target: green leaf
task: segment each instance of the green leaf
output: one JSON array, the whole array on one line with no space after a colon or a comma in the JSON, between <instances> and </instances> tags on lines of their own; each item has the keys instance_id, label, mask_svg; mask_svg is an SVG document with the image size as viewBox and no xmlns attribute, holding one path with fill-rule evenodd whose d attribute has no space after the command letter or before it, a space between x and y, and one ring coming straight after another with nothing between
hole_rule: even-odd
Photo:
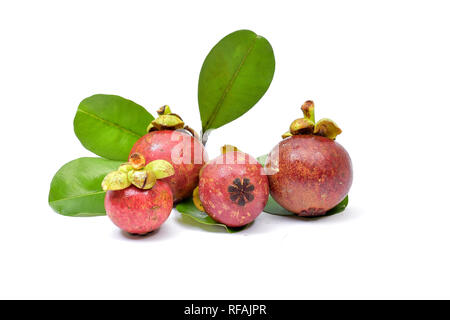
<instances>
[{"instance_id":1,"label":"green leaf","mask_svg":"<svg viewBox=\"0 0 450 320\"><path fill-rule=\"evenodd\" d=\"M267 204L263 210L264 212L276 215L289 216L295 216L295 214L285 209L276 202L270 194L269 197Z\"/></svg>"},{"instance_id":2,"label":"green leaf","mask_svg":"<svg viewBox=\"0 0 450 320\"><path fill-rule=\"evenodd\" d=\"M268 154L264 155L263 155L256 158L256 159L264 168L266 160L268 156Z\"/></svg>"},{"instance_id":3,"label":"green leaf","mask_svg":"<svg viewBox=\"0 0 450 320\"><path fill-rule=\"evenodd\" d=\"M101 187L101 183L106 174L117 169L120 166L121 162L98 158L89 158L85 157L74 160L61 167L52 179L49 195L49 204L57 213L68 216L92 216L105 215L104 203L105 193Z\"/></svg>"},{"instance_id":4,"label":"green leaf","mask_svg":"<svg viewBox=\"0 0 450 320\"><path fill-rule=\"evenodd\" d=\"M338 205L326 212L325 216L330 216L341 212L345 210L348 204L349 201L348 194Z\"/></svg>"},{"instance_id":5,"label":"green leaf","mask_svg":"<svg viewBox=\"0 0 450 320\"><path fill-rule=\"evenodd\" d=\"M285 209L275 201L270 194L268 201L263 211L271 214L285 216L296 216L296 214L289 211ZM304 217L307 218L318 218L326 216L330 216L344 211L348 204L348 194L340 203L333 208L327 211L325 215L316 217ZM257 161L263 166L264 166L268 155L264 155L257 157Z\"/></svg>"},{"instance_id":6,"label":"green leaf","mask_svg":"<svg viewBox=\"0 0 450 320\"><path fill-rule=\"evenodd\" d=\"M269 42L264 38L248 30L241 30L229 34L213 47L204 61L200 74L198 89L198 100L202 123L203 133L210 129L216 129L238 118L252 108L266 92L269 87L273 77L275 68L275 60L273 50Z\"/></svg>"},{"instance_id":7,"label":"green leaf","mask_svg":"<svg viewBox=\"0 0 450 320\"><path fill-rule=\"evenodd\" d=\"M289 211L280 206L273 198L270 194L269 198L267 203L263 211L274 215L289 216L296 216L296 214ZM348 194L339 204L325 213L324 215L315 217L303 217L306 218L319 218L327 216L330 216L341 212L344 211L348 204Z\"/></svg>"},{"instance_id":8,"label":"green leaf","mask_svg":"<svg viewBox=\"0 0 450 320\"><path fill-rule=\"evenodd\" d=\"M195 206L191 197L177 204L176 208L178 212L185 216L189 217L198 222L202 224L214 226L220 226L226 229L229 233L233 233L238 232L244 229L248 226L238 227L229 227L214 220L208 215L204 212L199 211Z\"/></svg>"},{"instance_id":9,"label":"green leaf","mask_svg":"<svg viewBox=\"0 0 450 320\"><path fill-rule=\"evenodd\" d=\"M146 111L143 107L129 100L118 96L112 95L97 94L87 98L82 101L79 106L74 121L74 130L76 135L85 148L102 157L114 160L118 160L127 161L130 150L136 141L141 137L147 133L146 129L149 123L154 119L152 115Z\"/></svg>"}]
</instances>

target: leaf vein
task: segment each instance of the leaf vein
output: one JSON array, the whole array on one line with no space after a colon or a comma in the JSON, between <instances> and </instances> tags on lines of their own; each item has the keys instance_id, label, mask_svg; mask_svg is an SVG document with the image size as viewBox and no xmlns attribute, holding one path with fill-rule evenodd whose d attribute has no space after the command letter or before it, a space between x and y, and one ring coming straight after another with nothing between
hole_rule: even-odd
<instances>
[{"instance_id":1,"label":"leaf vein","mask_svg":"<svg viewBox=\"0 0 450 320\"><path fill-rule=\"evenodd\" d=\"M51 203L62 201L72 200L75 199L84 197L89 196L105 193L105 191L98 191L100 192L96 192L84 194L70 197L54 200L48 201Z\"/></svg>"},{"instance_id":2,"label":"leaf vein","mask_svg":"<svg viewBox=\"0 0 450 320\"><path fill-rule=\"evenodd\" d=\"M140 138L142 135L138 133L132 131L123 127L118 124L108 120L106 120L92 113L91 113L79 108L77 112L79 112L83 113L112 127L115 127L123 131L124 132L137 137Z\"/></svg>"}]
</instances>

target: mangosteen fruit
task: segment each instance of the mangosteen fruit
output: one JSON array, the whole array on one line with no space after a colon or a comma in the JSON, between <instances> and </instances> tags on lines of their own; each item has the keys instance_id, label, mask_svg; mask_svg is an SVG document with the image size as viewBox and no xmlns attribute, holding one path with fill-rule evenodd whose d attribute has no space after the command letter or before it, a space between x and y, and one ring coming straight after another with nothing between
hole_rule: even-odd
<instances>
[{"instance_id":1,"label":"mangosteen fruit","mask_svg":"<svg viewBox=\"0 0 450 320\"><path fill-rule=\"evenodd\" d=\"M174 171L173 175L162 180L168 183L173 193L174 202L178 202L192 195L193 190L198 184L200 170L208 159L206 151L199 139L197 134L192 128L185 126L181 117L171 112L169 106L163 106L158 111L159 117L152 121L148 128L149 133L140 138L133 147L130 154L137 153L142 154L148 163L158 159L167 161L172 164Z\"/></svg>"},{"instance_id":2,"label":"mangosteen fruit","mask_svg":"<svg viewBox=\"0 0 450 320\"><path fill-rule=\"evenodd\" d=\"M282 135L283 139L269 154L266 161L265 168L268 175L271 196L284 208L300 216L318 216L323 215L342 201L349 192L352 182L352 165L350 157L346 150L334 139L343 131L332 121L328 119L323 119L315 123L314 116L314 105L313 101L307 101L302 107L304 118L293 121L288 132Z\"/></svg>"},{"instance_id":3,"label":"mangosteen fruit","mask_svg":"<svg viewBox=\"0 0 450 320\"><path fill-rule=\"evenodd\" d=\"M230 227L240 227L248 224L258 217L267 203L269 192L269 186L267 177L264 172L264 168L251 156L232 147L225 145L222 149L222 155L213 160L209 161L202 169L200 173L200 179L198 189L193 193L194 203L198 209L204 211L213 219Z\"/></svg>"},{"instance_id":4,"label":"mangosteen fruit","mask_svg":"<svg viewBox=\"0 0 450 320\"><path fill-rule=\"evenodd\" d=\"M164 160L155 160L145 165L145 159L141 154L135 153L130 156L129 162L120 166L118 170L110 173L105 177L102 183L102 188L106 191L105 202L105 209L109 218L121 229L131 234L142 235L146 234L159 228L166 220L170 214L173 206L173 196L169 185L165 182L157 179L164 179L174 174L174 170L171 164Z\"/></svg>"}]
</instances>

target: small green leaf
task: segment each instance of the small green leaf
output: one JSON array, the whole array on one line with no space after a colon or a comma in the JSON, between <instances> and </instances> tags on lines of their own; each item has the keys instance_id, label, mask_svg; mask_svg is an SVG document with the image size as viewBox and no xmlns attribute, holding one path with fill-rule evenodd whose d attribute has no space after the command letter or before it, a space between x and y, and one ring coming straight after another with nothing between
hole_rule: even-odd
<instances>
[{"instance_id":1,"label":"small green leaf","mask_svg":"<svg viewBox=\"0 0 450 320\"><path fill-rule=\"evenodd\" d=\"M349 201L348 194L338 205L326 212L325 216L328 216L336 214L341 212L345 210L348 204Z\"/></svg>"},{"instance_id":2,"label":"small green leaf","mask_svg":"<svg viewBox=\"0 0 450 320\"><path fill-rule=\"evenodd\" d=\"M296 214L289 211L280 206L273 198L270 194L269 198L267 203L263 211L274 215L289 216L296 216ZM330 216L341 212L344 211L348 204L348 196L346 196L338 205L328 211L323 215L322 216L310 217L303 217L306 218L318 218L328 216Z\"/></svg>"},{"instance_id":3,"label":"small green leaf","mask_svg":"<svg viewBox=\"0 0 450 320\"><path fill-rule=\"evenodd\" d=\"M101 184L104 177L110 172L116 170L120 166L121 162L98 158L86 158L77 159L70 162L61 167L52 179L48 200L50 205L57 213L68 216L92 216L105 215L104 203L105 193L102 189Z\"/></svg>"},{"instance_id":4,"label":"small green leaf","mask_svg":"<svg viewBox=\"0 0 450 320\"><path fill-rule=\"evenodd\" d=\"M264 212L276 215L289 216L295 216L295 214L287 210L282 207L275 201L271 195L269 195L269 198L267 203L264 209L263 210Z\"/></svg>"},{"instance_id":5,"label":"small green leaf","mask_svg":"<svg viewBox=\"0 0 450 320\"><path fill-rule=\"evenodd\" d=\"M264 168L266 160L268 156L268 154L264 155L263 155L256 158L256 159Z\"/></svg>"},{"instance_id":6,"label":"small green leaf","mask_svg":"<svg viewBox=\"0 0 450 320\"><path fill-rule=\"evenodd\" d=\"M229 233L233 233L238 232L246 228L248 226L238 227L229 227L214 220L208 215L204 212L199 211L195 206L191 197L177 204L176 208L178 212L179 212L185 216L189 217L198 222L202 224L216 226L220 226L225 228Z\"/></svg>"},{"instance_id":7,"label":"small green leaf","mask_svg":"<svg viewBox=\"0 0 450 320\"><path fill-rule=\"evenodd\" d=\"M198 88L198 99L203 132L209 129L216 129L238 118L252 108L266 92L270 85L275 71L275 60L273 50L269 42L264 38L248 30L239 30L228 35L215 45L206 58L201 69Z\"/></svg>"},{"instance_id":8,"label":"small green leaf","mask_svg":"<svg viewBox=\"0 0 450 320\"><path fill-rule=\"evenodd\" d=\"M271 214L285 216L296 216L296 214L289 211L285 209L275 201L270 194L268 201L263 211ZM340 203L333 208L326 212L326 214L321 216L315 217L310 218L318 218L326 216L330 216L344 211L348 204L348 194ZM264 166L268 155L264 155L257 157L257 161L263 166ZM307 218L309 217L304 217Z\"/></svg>"},{"instance_id":9,"label":"small green leaf","mask_svg":"<svg viewBox=\"0 0 450 320\"><path fill-rule=\"evenodd\" d=\"M154 120L153 116L149 113L141 106L131 101L121 97L113 95L108 95L98 94L87 98L82 101L79 106L74 121L74 130L76 135L85 148L102 157L114 160L118 160L127 161L130 150L136 141L141 137L147 133L146 129L150 122Z\"/></svg>"}]
</instances>

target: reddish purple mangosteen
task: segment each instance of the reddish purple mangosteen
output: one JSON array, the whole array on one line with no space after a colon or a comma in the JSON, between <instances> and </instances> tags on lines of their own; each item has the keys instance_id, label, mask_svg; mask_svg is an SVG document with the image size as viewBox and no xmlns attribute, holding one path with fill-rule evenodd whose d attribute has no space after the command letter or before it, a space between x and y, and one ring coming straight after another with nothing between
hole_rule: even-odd
<instances>
[{"instance_id":1,"label":"reddish purple mangosteen","mask_svg":"<svg viewBox=\"0 0 450 320\"><path fill-rule=\"evenodd\" d=\"M108 191L105 198L105 207L107 214L114 224L123 230L132 234L136 234L141 235L146 234L157 229L166 221L170 214L173 206L173 199L171 190L167 183L159 181L158 180L150 190L143 190L133 186L127 188L122 190L112 191Z\"/></svg>"},{"instance_id":2,"label":"reddish purple mangosteen","mask_svg":"<svg viewBox=\"0 0 450 320\"><path fill-rule=\"evenodd\" d=\"M240 227L248 224L258 217L267 203L269 192L269 186L267 177L264 173L264 169L254 158L247 154L240 151L233 147L226 146L222 149L223 154L217 158L207 163L202 169L200 173L200 180L198 190L198 199L194 191L194 202L198 208L204 211L215 220L230 227Z\"/></svg>"},{"instance_id":3,"label":"reddish purple mangosteen","mask_svg":"<svg viewBox=\"0 0 450 320\"><path fill-rule=\"evenodd\" d=\"M181 118L177 115L172 113L167 105L158 110L159 117L151 122L148 128L149 132L137 141L129 154L138 153L143 155L148 162L159 159L165 160L172 164L175 174L162 180L169 184L173 194L174 202L178 202L192 195L194 188L198 185L199 179L199 172L208 159L205 148L199 140L197 134L192 129L185 125Z\"/></svg>"},{"instance_id":4,"label":"reddish purple mangosteen","mask_svg":"<svg viewBox=\"0 0 450 320\"><path fill-rule=\"evenodd\" d=\"M291 125L290 130L283 135L284 140L275 147L268 156L265 167L268 174L271 196L284 208L300 216L318 216L323 215L342 201L349 192L352 182L352 164L348 153L340 144L335 141L336 136L342 132L333 121L326 118L314 123L314 105L312 101L307 101L302 107L304 118L295 120Z\"/></svg>"},{"instance_id":5,"label":"reddish purple mangosteen","mask_svg":"<svg viewBox=\"0 0 450 320\"><path fill-rule=\"evenodd\" d=\"M106 191L105 202L105 208L108 216L112 221L116 225L123 230L132 234L143 235L155 230L159 228L166 220L170 214L173 206L173 199L172 192L169 185L161 180L173 175L174 170L171 164L167 161L158 159L146 164L145 158L141 154L135 153L130 156L130 161L120 166L118 170L110 173L105 177L102 183L102 188Z\"/></svg>"}]
</instances>

